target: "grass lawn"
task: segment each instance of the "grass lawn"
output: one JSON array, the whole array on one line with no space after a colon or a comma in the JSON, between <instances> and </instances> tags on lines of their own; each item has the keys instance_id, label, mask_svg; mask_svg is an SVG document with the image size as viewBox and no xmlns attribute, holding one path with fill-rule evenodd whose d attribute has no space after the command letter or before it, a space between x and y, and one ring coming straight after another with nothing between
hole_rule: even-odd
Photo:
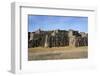
<instances>
[{"instance_id":1,"label":"grass lawn","mask_svg":"<svg viewBox=\"0 0 100 76\"><path fill-rule=\"evenodd\" d=\"M86 46L82 47L60 47L46 48L40 47L32 48L28 48L28 59L29 61L36 60L49 60L62 59L74 59L79 58L77 59L82 58L87 58L88 56L88 47Z\"/></svg>"}]
</instances>

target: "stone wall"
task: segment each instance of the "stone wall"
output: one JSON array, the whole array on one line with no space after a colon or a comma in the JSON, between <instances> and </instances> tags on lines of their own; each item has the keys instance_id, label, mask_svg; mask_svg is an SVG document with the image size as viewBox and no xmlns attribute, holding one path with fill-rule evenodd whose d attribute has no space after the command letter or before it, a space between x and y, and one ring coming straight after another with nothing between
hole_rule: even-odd
<instances>
[{"instance_id":1,"label":"stone wall","mask_svg":"<svg viewBox=\"0 0 100 76\"><path fill-rule=\"evenodd\" d=\"M37 32L32 33L28 33L29 36L27 36L31 38L28 39L28 47L44 47L48 48L49 46L49 48L54 47L60 47L69 46L73 47L86 46L88 45L88 39L87 34L83 33L78 33L78 31L70 30L69 31L61 30L47 31L43 31L39 30L37 34Z\"/></svg>"}]
</instances>

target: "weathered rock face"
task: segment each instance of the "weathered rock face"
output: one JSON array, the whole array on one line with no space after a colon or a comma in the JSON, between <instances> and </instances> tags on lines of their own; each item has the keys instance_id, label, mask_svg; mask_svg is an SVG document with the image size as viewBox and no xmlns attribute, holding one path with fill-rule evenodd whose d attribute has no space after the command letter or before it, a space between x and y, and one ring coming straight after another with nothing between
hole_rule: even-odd
<instances>
[{"instance_id":1,"label":"weathered rock face","mask_svg":"<svg viewBox=\"0 0 100 76\"><path fill-rule=\"evenodd\" d=\"M33 40L34 34L32 33L30 33L30 39L28 40Z\"/></svg>"},{"instance_id":2,"label":"weathered rock face","mask_svg":"<svg viewBox=\"0 0 100 76\"><path fill-rule=\"evenodd\" d=\"M76 37L74 36L70 37L69 38L69 46L74 47L76 43Z\"/></svg>"},{"instance_id":3,"label":"weathered rock face","mask_svg":"<svg viewBox=\"0 0 100 76\"><path fill-rule=\"evenodd\" d=\"M51 47L49 48L54 47L58 47L69 46L73 47L86 46L88 45L88 35L83 32L84 33L78 33L78 31L70 30L69 31L61 30L48 31L44 31L38 30L41 32L36 33L38 32L34 33L36 32L32 33L28 33L29 37L28 35L29 38L28 41L29 39L28 43L28 47L47 47L45 48Z\"/></svg>"},{"instance_id":4,"label":"weathered rock face","mask_svg":"<svg viewBox=\"0 0 100 76\"><path fill-rule=\"evenodd\" d=\"M44 48L45 46L46 48L49 47L49 43L48 38L49 40L48 35L46 35L45 40Z\"/></svg>"},{"instance_id":5,"label":"weathered rock face","mask_svg":"<svg viewBox=\"0 0 100 76\"><path fill-rule=\"evenodd\" d=\"M70 30L69 33L69 46L79 47L80 46L87 46L88 44L88 38L86 33L84 32L79 33L76 31Z\"/></svg>"}]
</instances>

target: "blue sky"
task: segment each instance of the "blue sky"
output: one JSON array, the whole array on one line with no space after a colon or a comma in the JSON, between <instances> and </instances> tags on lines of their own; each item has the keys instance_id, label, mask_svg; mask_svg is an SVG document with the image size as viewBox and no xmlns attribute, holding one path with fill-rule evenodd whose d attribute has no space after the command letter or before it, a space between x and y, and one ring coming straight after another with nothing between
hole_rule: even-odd
<instances>
[{"instance_id":1,"label":"blue sky","mask_svg":"<svg viewBox=\"0 0 100 76\"><path fill-rule=\"evenodd\" d=\"M29 15L28 18L28 31L31 32L38 30L39 29L48 31L46 30L54 30L58 29L63 30L67 30L71 29L80 31L81 32L88 32L88 17L84 17L72 16L53 16L39 15Z\"/></svg>"}]
</instances>

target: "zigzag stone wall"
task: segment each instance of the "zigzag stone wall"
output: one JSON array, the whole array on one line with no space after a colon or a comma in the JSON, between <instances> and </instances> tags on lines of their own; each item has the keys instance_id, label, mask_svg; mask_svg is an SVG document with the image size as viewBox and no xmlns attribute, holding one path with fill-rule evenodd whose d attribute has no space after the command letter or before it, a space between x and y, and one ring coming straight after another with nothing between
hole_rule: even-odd
<instances>
[{"instance_id":1,"label":"zigzag stone wall","mask_svg":"<svg viewBox=\"0 0 100 76\"><path fill-rule=\"evenodd\" d=\"M88 46L88 35L87 34L83 32L79 33L78 31L70 30L69 31L61 30L47 31L43 31L39 30L35 32L28 33L29 37L28 35L28 45L29 49L31 47L44 47L48 48L57 47L63 47L67 46L74 47L84 46Z\"/></svg>"}]
</instances>

